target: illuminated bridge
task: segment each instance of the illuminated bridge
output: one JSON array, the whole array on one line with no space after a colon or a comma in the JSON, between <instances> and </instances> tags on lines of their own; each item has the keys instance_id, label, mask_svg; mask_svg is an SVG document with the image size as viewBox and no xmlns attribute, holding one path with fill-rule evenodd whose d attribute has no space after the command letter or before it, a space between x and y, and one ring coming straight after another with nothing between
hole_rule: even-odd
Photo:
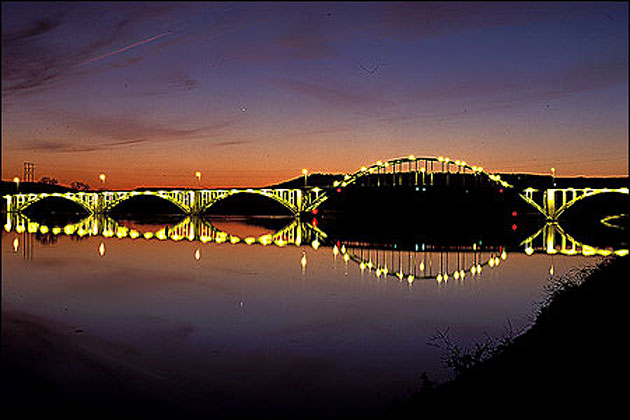
<instances>
[{"instance_id":1,"label":"illuminated bridge","mask_svg":"<svg viewBox=\"0 0 630 420\"><path fill-rule=\"evenodd\" d=\"M77 203L90 214L107 214L119 204L134 197L145 196L157 197L173 203L186 215L199 215L220 201L237 194L248 193L266 197L279 203L296 216L314 210L333 195L341 193L344 189L350 186L386 187L413 186L417 189L435 185L438 179L446 188L458 178L462 184L488 182L500 189L514 189L515 187L504 180L499 175L486 172L482 167L471 165L462 160L454 160L447 157L415 157L414 155L375 163L348 174L328 188L254 188L206 189L187 190L181 189L150 191L112 191L61 193L22 194L4 195L7 211L11 213L21 213L34 203L52 197L64 199ZM614 193L629 194L628 188L573 188L538 190L531 187L517 192L519 196L549 220L555 220L571 206L585 198L604 193Z\"/></svg>"}]
</instances>

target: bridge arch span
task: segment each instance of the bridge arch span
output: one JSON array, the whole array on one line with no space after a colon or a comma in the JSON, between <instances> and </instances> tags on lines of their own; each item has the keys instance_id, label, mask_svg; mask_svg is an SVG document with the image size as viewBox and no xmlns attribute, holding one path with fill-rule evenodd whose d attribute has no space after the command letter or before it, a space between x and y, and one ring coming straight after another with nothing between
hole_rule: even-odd
<instances>
[{"instance_id":1,"label":"bridge arch span","mask_svg":"<svg viewBox=\"0 0 630 420\"><path fill-rule=\"evenodd\" d=\"M107 191L102 194L101 202L98 206L100 213L106 213L110 212L120 204L133 198L142 197L153 197L161 199L173 204L185 214L190 212L194 198L194 192L185 190L173 190L165 191L161 190L159 191L133 191L125 192Z\"/></svg>"},{"instance_id":2,"label":"bridge arch span","mask_svg":"<svg viewBox=\"0 0 630 420\"><path fill-rule=\"evenodd\" d=\"M293 215L299 215L301 206L302 195L300 190L282 189L229 189L224 190L214 190L200 191L198 199L200 204L199 204L195 213L199 214L203 213L214 205L230 197L241 194L250 194L268 198L281 205L289 211Z\"/></svg>"},{"instance_id":3,"label":"bridge arch span","mask_svg":"<svg viewBox=\"0 0 630 420\"><path fill-rule=\"evenodd\" d=\"M184 214L188 213L191 207L190 202L191 202L190 193L189 191L181 190L177 190L173 191L151 191L107 192L103 193L99 209L99 213L109 213L123 203L127 203L131 200L142 197L145 198L154 198L172 204Z\"/></svg>"},{"instance_id":4,"label":"bridge arch span","mask_svg":"<svg viewBox=\"0 0 630 420\"><path fill-rule=\"evenodd\" d=\"M548 210L555 219L559 218L562 214L577 203L589 197L604 194L629 194L629 188L610 189L606 188L599 189L587 188L585 189L571 189L547 190L547 202ZM556 197L557 192L562 194L560 207L556 207ZM571 198L567 200L567 199L570 194Z\"/></svg>"},{"instance_id":5,"label":"bridge arch span","mask_svg":"<svg viewBox=\"0 0 630 420\"><path fill-rule=\"evenodd\" d=\"M513 188L513 186L501 179L499 175L489 173L479 166L472 165L462 160L454 160L447 157L417 157L411 155L407 157L394 158L386 161L379 161L369 166L365 166L354 172L344 175L343 180L334 182L333 185L338 191L357 182L361 178L367 175L385 173L391 167L394 173L396 173L396 167L399 167L400 172L411 172L420 173L424 178L424 174L437 173L435 165L439 165L439 173L465 173L469 171L473 174L484 176L498 185L496 186L507 188ZM310 203L306 206L305 211L312 211L329 198L330 194L318 194L311 199ZM457 172L450 172L453 166ZM313 189L317 194L320 190L318 189Z\"/></svg>"},{"instance_id":6,"label":"bridge arch span","mask_svg":"<svg viewBox=\"0 0 630 420\"><path fill-rule=\"evenodd\" d=\"M28 209L33 205L47 199L54 198L62 199L77 204L88 213L92 213L94 203L96 203L96 197L90 193L42 193L32 194L20 194L13 196L8 196L7 201L7 209L13 209L22 212Z\"/></svg>"}]
</instances>

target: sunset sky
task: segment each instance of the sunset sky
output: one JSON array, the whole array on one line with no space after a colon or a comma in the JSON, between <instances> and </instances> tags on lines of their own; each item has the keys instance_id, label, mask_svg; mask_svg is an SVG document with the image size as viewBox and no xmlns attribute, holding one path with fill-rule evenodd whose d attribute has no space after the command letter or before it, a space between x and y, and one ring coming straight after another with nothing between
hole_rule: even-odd
<instances>
[{"instance_id":1,"label":"sunset sky","mask_svg":"<svg viewBox=\"0 0 630 420\"><path fill-rule=\"evenodd\" d=\"M628 3L18 3L2 2L2 179L22 176L23 161L36 163L36 178L52 176L64 184L79 180L98 187L100 173L105 173L110 188L132 188L138 186L198 186L195 171L202 172L202 186L260 186L299 176L304 167L311 172L349 172L379 160L403 156L450 156L493 171L549 173L554 166L558 176L589 175L628 175Z\"/></svg>"}]
</instances>

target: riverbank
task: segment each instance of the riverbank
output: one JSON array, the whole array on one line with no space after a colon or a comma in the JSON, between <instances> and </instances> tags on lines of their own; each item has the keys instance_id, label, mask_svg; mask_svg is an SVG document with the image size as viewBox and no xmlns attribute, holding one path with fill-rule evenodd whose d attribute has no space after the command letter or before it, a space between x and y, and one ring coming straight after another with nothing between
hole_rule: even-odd
<instances>
[{"instance_id":1,"label":"riverbank","mask_svg":"<svg viewBox=\"0 0 630 420\"><path fill-rule=\"evenodd\" d=\"M425 380L423 389L407 401L392 408L386 417L415 418L429 414L479 414L536 413L540 414L595 413L601 418L619 411L625 403L627 352L626 339L627 277L630 266L630 257L619 257L603 261L599 266L581 270L556 280L549 288L549 296L538 311L534 324L524 334L500 344L492 356L463 368L453 380L436 386ZM453 349L445 357L454 356Z\"/></svg>"}]
</instances>

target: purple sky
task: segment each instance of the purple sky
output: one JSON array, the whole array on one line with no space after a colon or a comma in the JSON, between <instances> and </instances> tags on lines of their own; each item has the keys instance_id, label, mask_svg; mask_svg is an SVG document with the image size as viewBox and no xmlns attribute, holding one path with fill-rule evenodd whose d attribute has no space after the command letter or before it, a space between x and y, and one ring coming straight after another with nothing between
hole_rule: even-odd
<instances>
[{"instance_id":1,"label":"purple sky","mask_svg":"<svg viewBox=\"0 0 630 420\"><path fill-rule=\"evenodd\" d=\"M493 171L548 172L554 166L558 175L628 175L628 3L17 3L3 2L2 7L2 179L21 176L23 161L36 162L36 177L53 176L65 185L77 180L98 186L98 173L105 172L111 188L129 188L142 185L196 186L195 171L201 171L203 186L257 186L299 176L303 167L312 172L347 172L380 160L402 156L450 156Z\"/></svg>"}]
</instances>

